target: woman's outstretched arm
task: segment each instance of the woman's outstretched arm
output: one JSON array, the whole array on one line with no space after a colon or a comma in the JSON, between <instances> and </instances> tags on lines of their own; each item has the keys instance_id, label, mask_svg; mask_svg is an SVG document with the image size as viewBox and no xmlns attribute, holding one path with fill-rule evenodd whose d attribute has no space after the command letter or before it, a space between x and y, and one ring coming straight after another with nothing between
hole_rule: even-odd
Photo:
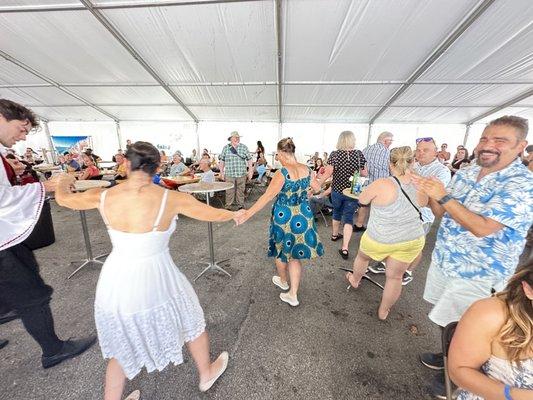
<instances>
[{"instance_id":1,"label":"woman's outstretched arm","mask_svg":"<svg viewBox=\"0 0 533 400\"><path fill-rule=\"evenodd\" d=\"M77 210L85 210L98 208L101 193L103 189L99 188L91 189L81 193L72 192L71 188L76 181L73 175L64 174L59 177L55 195L56 202L61 206Z\"/></svg>"},{"instance_id":2,"label":"woman's outstretched arm","mask_svg":"<svg viewBox=\"0 0 533 400\"><path fill-rule=\"evenodd\" d=\"M176 214L182 214L197 220L211 222L219 222L228 221L234 218L235 213L224 209L218 209L207 205L199 201L191 195L178 192L173 191L169 192L172 208Z\"/></svg>"},{"instance_id":3,"label":"woman's outstretched arm","mask_svg":"<svg viewBox=\"0 0 533 400\"><path fill-rule=\"evenodd\" d=\"M256 213L260 210L278 194L281 190L285 182L284 176L279 169L274 175L266 191L256 202L251 208L246 211L242 218L239 219L239 224L243 223L250 218Z\"/></svg>"}]
</instances>

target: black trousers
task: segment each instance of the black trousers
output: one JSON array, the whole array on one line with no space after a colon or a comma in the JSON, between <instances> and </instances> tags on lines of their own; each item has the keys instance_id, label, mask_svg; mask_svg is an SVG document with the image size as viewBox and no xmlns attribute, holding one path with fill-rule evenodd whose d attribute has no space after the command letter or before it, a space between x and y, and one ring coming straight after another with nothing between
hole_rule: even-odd
<instances>
[{"instance_id":1,"label":"black trousers","mask_svg":"<svg viewBox=\"0 0 533 400\"><path fill-rule=\"evenodd\" d=\"M0 302L1 308L15 310L19 315L25 328L41 347L44 356L53 355L61 349L63 342L56 336L53 319L49 304L53 290L50 286L46 285L39 273L39 267L33 253L25 244L21 243L0 252Z\"/></svg>"}]
</instances>

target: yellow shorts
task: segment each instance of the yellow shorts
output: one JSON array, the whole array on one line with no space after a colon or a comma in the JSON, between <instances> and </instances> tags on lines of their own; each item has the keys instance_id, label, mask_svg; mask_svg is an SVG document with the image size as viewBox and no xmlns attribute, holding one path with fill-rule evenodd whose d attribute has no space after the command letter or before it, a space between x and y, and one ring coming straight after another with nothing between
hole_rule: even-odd
<instances>
[{"instance_id":1,"label":"yellow shorts","mask_svg":"<svg viewBox=\"0 0 533 400\"><path fill-rule=\"evenodd\" d=\"M386 244L380 243L370 238L365 231L361 238L359 249L370 258L377 261L381 261L388 257L389 257L402 262L411 263L418 255L422 250L425 244L425 235L419 238L414 240L392 244Z\"/></svg>"}]
</instances>

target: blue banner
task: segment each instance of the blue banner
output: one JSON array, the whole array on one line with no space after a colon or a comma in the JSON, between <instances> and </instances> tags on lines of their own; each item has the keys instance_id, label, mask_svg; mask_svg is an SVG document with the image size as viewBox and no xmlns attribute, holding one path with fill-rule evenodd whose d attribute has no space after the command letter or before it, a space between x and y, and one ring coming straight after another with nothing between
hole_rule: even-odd
<instances>
[{"instance_id":1,"label":"blue banner","mask_svg":"<svg viewBox=\"0 0 533 400\"><path fill-rule=\"evenodd\" d=\"M63 154L66 151L73 151L77 153L81 153L85 148L90 147L89 140L90 136L51 136L54 146L56 150L59 154Z\"/></svg>"}]
</instances>

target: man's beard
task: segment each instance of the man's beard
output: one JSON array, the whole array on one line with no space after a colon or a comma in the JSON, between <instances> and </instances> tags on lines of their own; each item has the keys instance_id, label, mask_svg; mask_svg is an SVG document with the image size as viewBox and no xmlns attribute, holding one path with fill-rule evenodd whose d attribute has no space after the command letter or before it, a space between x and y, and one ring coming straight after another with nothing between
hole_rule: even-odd
<instances>
[{"instance_id":1,"label":"man's beard","mask_svg":"<svg viewBox=\"0 0 533 400\"><path fill-rule=\"evenodd\" d=\"M491 151L480 151L477 156L476 161L476 163L480 166L484 168L489 168L494 166L499 163L500 159L500 153ZM481 160L481 157L484 153L497 155L495 159L491 161L485 161Z\"/></svg>"}]
</instances>

